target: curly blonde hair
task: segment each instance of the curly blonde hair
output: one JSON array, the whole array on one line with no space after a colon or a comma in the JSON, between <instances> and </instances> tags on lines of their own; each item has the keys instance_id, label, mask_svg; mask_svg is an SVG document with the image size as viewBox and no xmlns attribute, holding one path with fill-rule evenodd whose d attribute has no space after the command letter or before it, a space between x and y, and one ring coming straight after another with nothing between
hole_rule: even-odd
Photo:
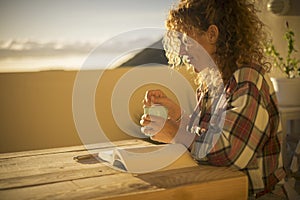
<instances>
[{"instance_id":1,"label":"curly blonde hair","mask_svg":"<svg viewBox=\"0 0 300 200\"><path fill-rule=\"evenodd\" d=\"M207 31L210 25L216 25L219 30L219 36L216 45L216 50L214 57L216 63L221 73L224 83L227 82L237 68L243 65L259 64L268 71L270 68L269 64L266 60L264 52L264 42L267 36L264 30L264 25L256 14L257 10L254 5L254 1L240 0L181 0L177 6L169 11L168 17L166 21L166 25L167 29L187 34L194 39L190 32L200 34L204 31ZM167 40L170 44L172 39Z\"/></svg>"}]
</instances>

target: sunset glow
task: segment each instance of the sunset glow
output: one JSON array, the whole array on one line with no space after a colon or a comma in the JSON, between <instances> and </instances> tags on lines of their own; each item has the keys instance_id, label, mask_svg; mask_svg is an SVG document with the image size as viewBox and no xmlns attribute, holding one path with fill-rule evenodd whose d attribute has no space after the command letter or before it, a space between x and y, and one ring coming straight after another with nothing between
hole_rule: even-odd
<instances>
[{"instance_id":1,"label":"sunset glow","mask_svg":"<svg viewBox=\"0 0 300 200\"><path fill-rule=\"evenodd\" d=\"M52 1L44 0L38 0L16 1L5 0L0 2L0 72L27 71L33 71L55 69L61 69L65 70L78 69L92 50L114 36L124 32L146 27L164 28L164 20L169 9L176 0L170 0L165 1L157 0L152 1L144 0L138 0L124 1L120 0L114 1L94 0L88 1L72 0L56 0ZM103 51L103 59L105 59L105 53L115 54L124 45L130 45L134 40L127 40L111 45L110 49ZM149 45L162 36L153 34L146 38L141 38L144 42L148 42ZM136 41L140 38L134 38Z\"/></svg>"}]
</instances>

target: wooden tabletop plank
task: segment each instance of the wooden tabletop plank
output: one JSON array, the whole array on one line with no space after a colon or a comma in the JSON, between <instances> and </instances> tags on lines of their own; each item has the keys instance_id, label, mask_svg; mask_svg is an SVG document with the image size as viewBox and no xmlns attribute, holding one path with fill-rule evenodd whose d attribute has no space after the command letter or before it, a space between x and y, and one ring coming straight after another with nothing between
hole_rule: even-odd
<instances>
[{"instance_id":1,"label":"wooden tabletop plank","mask_svg":"<svg viewBox=\"0 0 300 200\"><path fill-rule=\"evenodd\" d=\"M1 153L0 156L0 160L3 159L7 159L19 157L23 157L40 155L55 154L61 153L72 152L84 151L87 149L93 150L107 148L115 145L116 146L126 146L148 144L150 143L143 140L131 139L129 140L115 141L112 143L104 143L92 144L84 146L84 145L75 146L67 147L55 148L36 150L18 152L6 153Z\"/></svg>"},{"instance_id":2,"label":"wooden tabletop plank","mask_svg":"<svg viewBox=\"0 0 300 200\"><path fill-rule=\"evenodd\" d=\"M28 188L19 188L12 190L0 190L0 196L4 199L18 199L18 197L22 197L22 199L126 199L125 196L132 200L132 194L136 195L140 193L147 199L161 198L159 191L169 189L167 194L164 193L160 194L166 196L170 195L174 197L182 197L186 195L192 199L198 199L204 193L209 196L207 193L211 193L211 197L218 195L217 193L225 194L235 198L235 200L240 199L245 199L247 184L246 177L237 172L233 177L230 177L234 171L228 170L224 170L224 168L217 168L215 172L212 172L205 177L205 174L212 170L199 170L199 168L195 168L191 169L180 169L165 171L163 176L159 176L151 177L152 172L144 176L142 175L132 176L132 174L124 173L88 178L71 181L42 185L33 186ZM209 180L212 173L217 176L221 173L224 173L224 178L212 180ZM202 193L195 197L195 191L198 191ZM168 177L167 179L163 179L163 177ZM188 186L192 186L195 185L194 187L185 187ZM202 188L206 188L205 192ZM189 176L185 176L189 173Z\"/></svg>"},{"instance_id":3,"label":"wooden tabletop plank","mask_svg":"<svg viewBox=\"0 0 300 200\"><path fill-rule=\"evenodd\" d=\"M78 189L78 186L76 185L71 181L64 181L66 182L61 182L59 183L42 185L30 187L19 188L11 190L0 190L0 194L1 200L18 200L23 199L21 200L49 199L55 199L56 195L62 194L66 192L75 191Z\"/></svg>"},{"instance_id":4,"label":"wooden tabletop plank","mask_svg":"<svg viewBox=\"0 0 300 200\"><path fill-rule=\"evenodd\" d=\"M98 152L99 148L88 152L85 150L80 150L76 147L71 147L72 151L68 151L69 149L64 153L63 152L57 153L59 151L52 151L52 154L40 154L23 156L11 157L8 159L0 159L0 189L26 187L32 185L51 183L72 180L80 179L85 176L89 177L94 176L101 176L114 173L116 172L98 160L93 158L88 159L77 162L72 158L75 156ZM128 140L118 145L120 146L124 145L129 146L152 145L144 141L140 141ZM73 149L79 150L77 152Z\"/></svg>"},{"instance_id":5,"label":"wooden tabletop plank","mask_svg":"<svg viewBox=\"0 0 300 200\"><path fill-rule=\"evenodd\" d=\"M145 192L138 192L134 194L126 194L107 197L101 197L101 196L91 199L94 200L132 200L134 195L134 199L141 200L139 199L148 200L155 200L159 199L168 200L183 200L181 199L196 200L202 199L209 200L227 200L231 199L236 200L246 200L248 197L247 193L248 187L246 177L238 177L234 179L228 179L216 181L212 181L204 183L189 184L178 187L171 188L158 190L149 190Z\"/></svg>"},{"instance_id":6,"label":"wooden tabletop plank","mask_svg":"<svg viewBox=\"0 0 300 200\"><path fill-rule=\"evenodd\" d=\"M0 190L16 189L17 188L36 186L41 185L57 183L67 181L71 181L85 178L96 177L105 176L107 175L118 174L119 172L109 167L105 166L100 166L102 167L97 167L85 169L80 169L68 170L60 171L49 173L42 173L33 175L25 176L18 176L10 178L0 179Z\"/></svg>"},{"instance_id":7,"label":"wooden tabletop plank","mask_svg":"<svg viewBox=\"0 0 300 200\"><path fill-rule=\"evenodd\" d=\"M195 167L182 168L178 170L177 169L165 171L157 171L145 174L137 174L136 176L141 179L147 182L154 183L157 187L168 188L176 187L187 184L201 183L211 181L234 178L244 177L244 174L235 169L226 167L219 167L204 165L200 165Z\"/></svg>"},{"instance_id":8,"label":"wooden tabletop plank","mask_svg":"<svg viewBox=\"0 0 300 200\"><path fill-rule=\"evenodd\" d=\"M19 188L12 190L0 190L1 199L18 199L22 196L22 199L85 199L103 197L109 196L113 195L124 194L137 191L140 188L147 190L155 187L139 179L134 177L128 173L119 173L121 174L89 178L76 180L43 185L39 185L31 187L23 188Z\"/></svg>"},{"instance_id":9,"label":"wooden tabletop plank","mask_svg":"<svg viewBox=\"0 0 300 200\"><path fill-rule=\"evenodd\" d=\"M27 176L39 174L45 174L53 172L90 168L97 166L101 166L99 161L98 163L96 159L90 160L85 160L81 163L77 162L72 157L76 156L90 153L86 151L82 151L80 152L70 152L57 154L41 155L26 157L21 157L10 159L4 160L0 160L0 179L7 178L17 177L22 176Z\"/></svg>"},{"instance_id":10,"label":"wooden tabletop plank","mask_svg":"<svg viewBox=\"0 0 300 200\"><path fill-rule=\"evenodd\" d=\"M9 157L4 159L0 159L0 179L13 178L13 177L28 176L46 173L56 172L70 170L82 169L87 168L91 168L95 167L97 163L100 164L96 159L88 160L84 160L79 162L75 162L73 158L76 156L91 154L95 153L96 154L101 150L98 145L98 148L95 148L88 151L84 149L77 147L64 148L66 152L61 152L61 148L58 150L51 149L50 152L52 153L36 154L32 155L26 154L26 156L21 156ZM135 146L139 146L152 145L149 143L144 141L134 140L125 140L127 141L115 143L116 145L121 146L123 145L135 147ZM101 148L106 149L112 146L103 144ZM71 149L72 151L68 150Z\"/></svg>"}]
</instances>

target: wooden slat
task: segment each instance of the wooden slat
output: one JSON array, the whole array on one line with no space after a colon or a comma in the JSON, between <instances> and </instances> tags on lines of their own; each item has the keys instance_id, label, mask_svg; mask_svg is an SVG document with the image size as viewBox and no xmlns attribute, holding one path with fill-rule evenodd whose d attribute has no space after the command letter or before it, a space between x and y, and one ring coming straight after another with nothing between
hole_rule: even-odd
<instances>
[{"instance_id":1,"label":"wooden slat","mask_svg":"<svg viewBox=\"0 0 300 200\"><path fill-rule=\"evenodd\" d=\"M24 176L17 176L12 178L0 179L0 190L17 189L15 188L29 187L33 186L49 184L75 180L86 178L95 177L97 177L115 174L121 173L120 172L116 170L106 166L102 166L100 167L84 169L78 169L66 170L49 173L42 173L34 175Z\"/></svg>"},{"instance_id":2,"label":"wooden slat","mask_svg":"<svg viewBox=\"0 0 300 200\"><path fill-rule=\"evenodd\" d=\"M82 161L82 163L75 162L73 159L74 156L84 155L92 153L98 153L101 148L93 149L88 152L85 150L79 150L75 151L74 149L79 149L71 147L72 151L69 151L69 148L65 148L65 152L61 152L57 153L57 150L49 151L53 153L31 155L11 157L4 159L0 159L0 179L24 176L34 175L42 173L49 173L55 171L60 171L70 169L70 170L95 167L91 165L92 164L94 165L99 162L92 162L89 166L89 162ZM152 145L147 142L135 140L131 140L117 143L118 146L126 145L127 146L139 146ZM107 149L108 147L103 145L102 149L103 148Z\"/></svg>"},{"instance_id":3,"label":"wooden slat","mask_svg":"<svg viewBox=\"0 0 300 200\"><path fill-rule=\"evenodd\" d=\"M85 176L89 177L94 176L101 176L116 173L116 171L106 166L97 159L90 159L77 162L73 159L74 156L83 155L87 154L91 152L98 152L98 149L92 149L94 150L89 152L85 151L68 151L65 153L39 154L33 156L29 156L15 157L8 159L0 160L0 189L14 188L23 187L34 185L58 182L70 180L80 179ZM118 146L124 145L129 146L151 145L148 143L142 142L140 141L138 142L130 140L131 141L125 141ZM78 149L76 148L70 148L73 149Z\"/></svg>"},{"instance_id":4,"label":"wooden slat","mask_svg":"<svg viewBox=\"0 0 300 200\"><path fill-rule=\"evenodd\" d=\"M190 185L184 185L180 187L171 188L160 190L149 190L145 192L141 192L133 194L118 195L110 197L104 197L93 198L93 200L131 200L133 199L132 195L134 195L134 199L153 200L161 199L166 200L183 200L181 199L196 200L202 199L209 200L226 200L230 199L237 200L245 200L248 198L247 193L247 189L248 187L246 177L237 177L235 178L216 181L212 181L204 183L198 183Z\"/></svg>"},{"instance_id":5,"label":"wooden slat","mask_svg":"<svg viewBox=\"0 0 300 200\"><path fill-rule=\"evenodd\" d=\"M20 188L12 190L5 190L0 192L1 199L20 199L21 196L23 200L24 199L28 199L32 200L37 199L86 199L100 197L104 197L112 195L124 194L132 192L135 192L140 189L143 190L148 190L155 187L150 185L149 183L146 183L139 179L132 176L132 175L125 173L120 173L122 174L97 177L89 178L52 184L42 185L26 188Z\"/></svg>"},{"instance_id":6,"label":"wooden slat","mask_svg":"<svg viewBox=\"0 0 300 200\"><path fill-rule=\"evenodd\" d=\"M136 199L162 199L160 198L172 199L200 199L201 196L204 199L221 199L224 197L237 200L240 199L246 199L247 193L247 178L238 173L228 170L223 171L224 168L217 168L216 171L211 173L217 176L220 174L225 174L223 179L209 180L210 174L205 177L206 169L202 172L195 168L190 170L190 177L194 177L190 180L186 176L189 170L185 169L181 169L165 171L163 176L158 176L159 172L155 177L151 177L151 173L144 176L133 176L127 173L122 173L98 177L95 177L65 182L36 186L28 188L22 188L11 190L0 191L0 196L4 199L18 199L18 197L22 197L22 199L128 199L132 200L134 195ZM233 174L234 172L234 177L230 178L225 178ZM167 179L163 179L163 177L168 177ZM62 190L59 188L65 188Z\"/></svg>"},{"instance_id":7,"label":"wooden slat","mask_svg":"<svg viewBox=\"0 0 300 200\"><path fill-rule=\"evenodd\" d=\"M100 164L99 162L94 162L94 164L82 164L75 161L72 157L79 155L86 154L89 152L83 151L79 152L71 152L56 154L38 155L36 156L20 157L4 160L0 160L0 179L4 179L8 178L28 176L40 174L46 174L54 172L54 173L62 171L81 169L90 168L94 167Z\"/></svg>"},{"instance_id":8,"label":"wooden slat","mask_svg":"<svg viewBox=\"0 0 300 200\"><path fill-rule=\"evenodd\" d=\"M85 146L81 145L77 146L67 147L56 148L48 149L37 150L18 152L8 153L4 153L0 154L0 159L7 159L21 157L31 156L42 155L53 154L69 152L85 151L87 146L88 149L101 149L109 147L113 146L112 145L111 143L101 143L97 144L92 144ZM142 140L130 139L132 140L114 141L113 143L114 145L119 146L136 145L147 144L148 142Z\"/></svg>"},{"instance_id":9,"label":"wooden slat","mask_svg":"<svg viewBox=\"0 0 300 200\"><path fill-rule=\"evenodd\" d=\"M217 167L205 165L206 166L200 165L196 167L192 167L184 168L177 170L160 171L144 174L140 174L136 176L146 182L155 183L156 186L164 188L170 188L188 184L201 183L211 181L226 179L234 178L244 176L242 173L234 169L225 167Z\"/></svg>"}]
</instances>

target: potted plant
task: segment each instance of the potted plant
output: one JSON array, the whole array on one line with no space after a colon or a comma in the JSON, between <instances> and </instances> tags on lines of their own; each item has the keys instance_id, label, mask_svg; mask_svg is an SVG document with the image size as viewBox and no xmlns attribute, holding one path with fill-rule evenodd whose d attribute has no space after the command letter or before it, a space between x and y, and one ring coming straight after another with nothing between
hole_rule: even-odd
<instances>
[{"instance_id":1,"label":"potted plant","mask_svg":"<svg viewBox=\"0 0 300 200\"><path fill-rule=\"evenodd\" d=\"M284 35L284 38L287 42L287 49L288 49L286 58L282 57L275 47L272 41L268 42L265 49L267 55L271 56L272 60L274 61L273 65L281 70L285 76L284 78L278 78L272 77L271 80L274 86L278 99L279 105L284 106L300 106L300 95L299 91L300 85L300 59L295 57L294 55L297 51L294 46L295 40L294 38L295 36L294 32L289 28L288 22L286 22L286 27L287 29Z\"/></svg>"}]
</instances>

